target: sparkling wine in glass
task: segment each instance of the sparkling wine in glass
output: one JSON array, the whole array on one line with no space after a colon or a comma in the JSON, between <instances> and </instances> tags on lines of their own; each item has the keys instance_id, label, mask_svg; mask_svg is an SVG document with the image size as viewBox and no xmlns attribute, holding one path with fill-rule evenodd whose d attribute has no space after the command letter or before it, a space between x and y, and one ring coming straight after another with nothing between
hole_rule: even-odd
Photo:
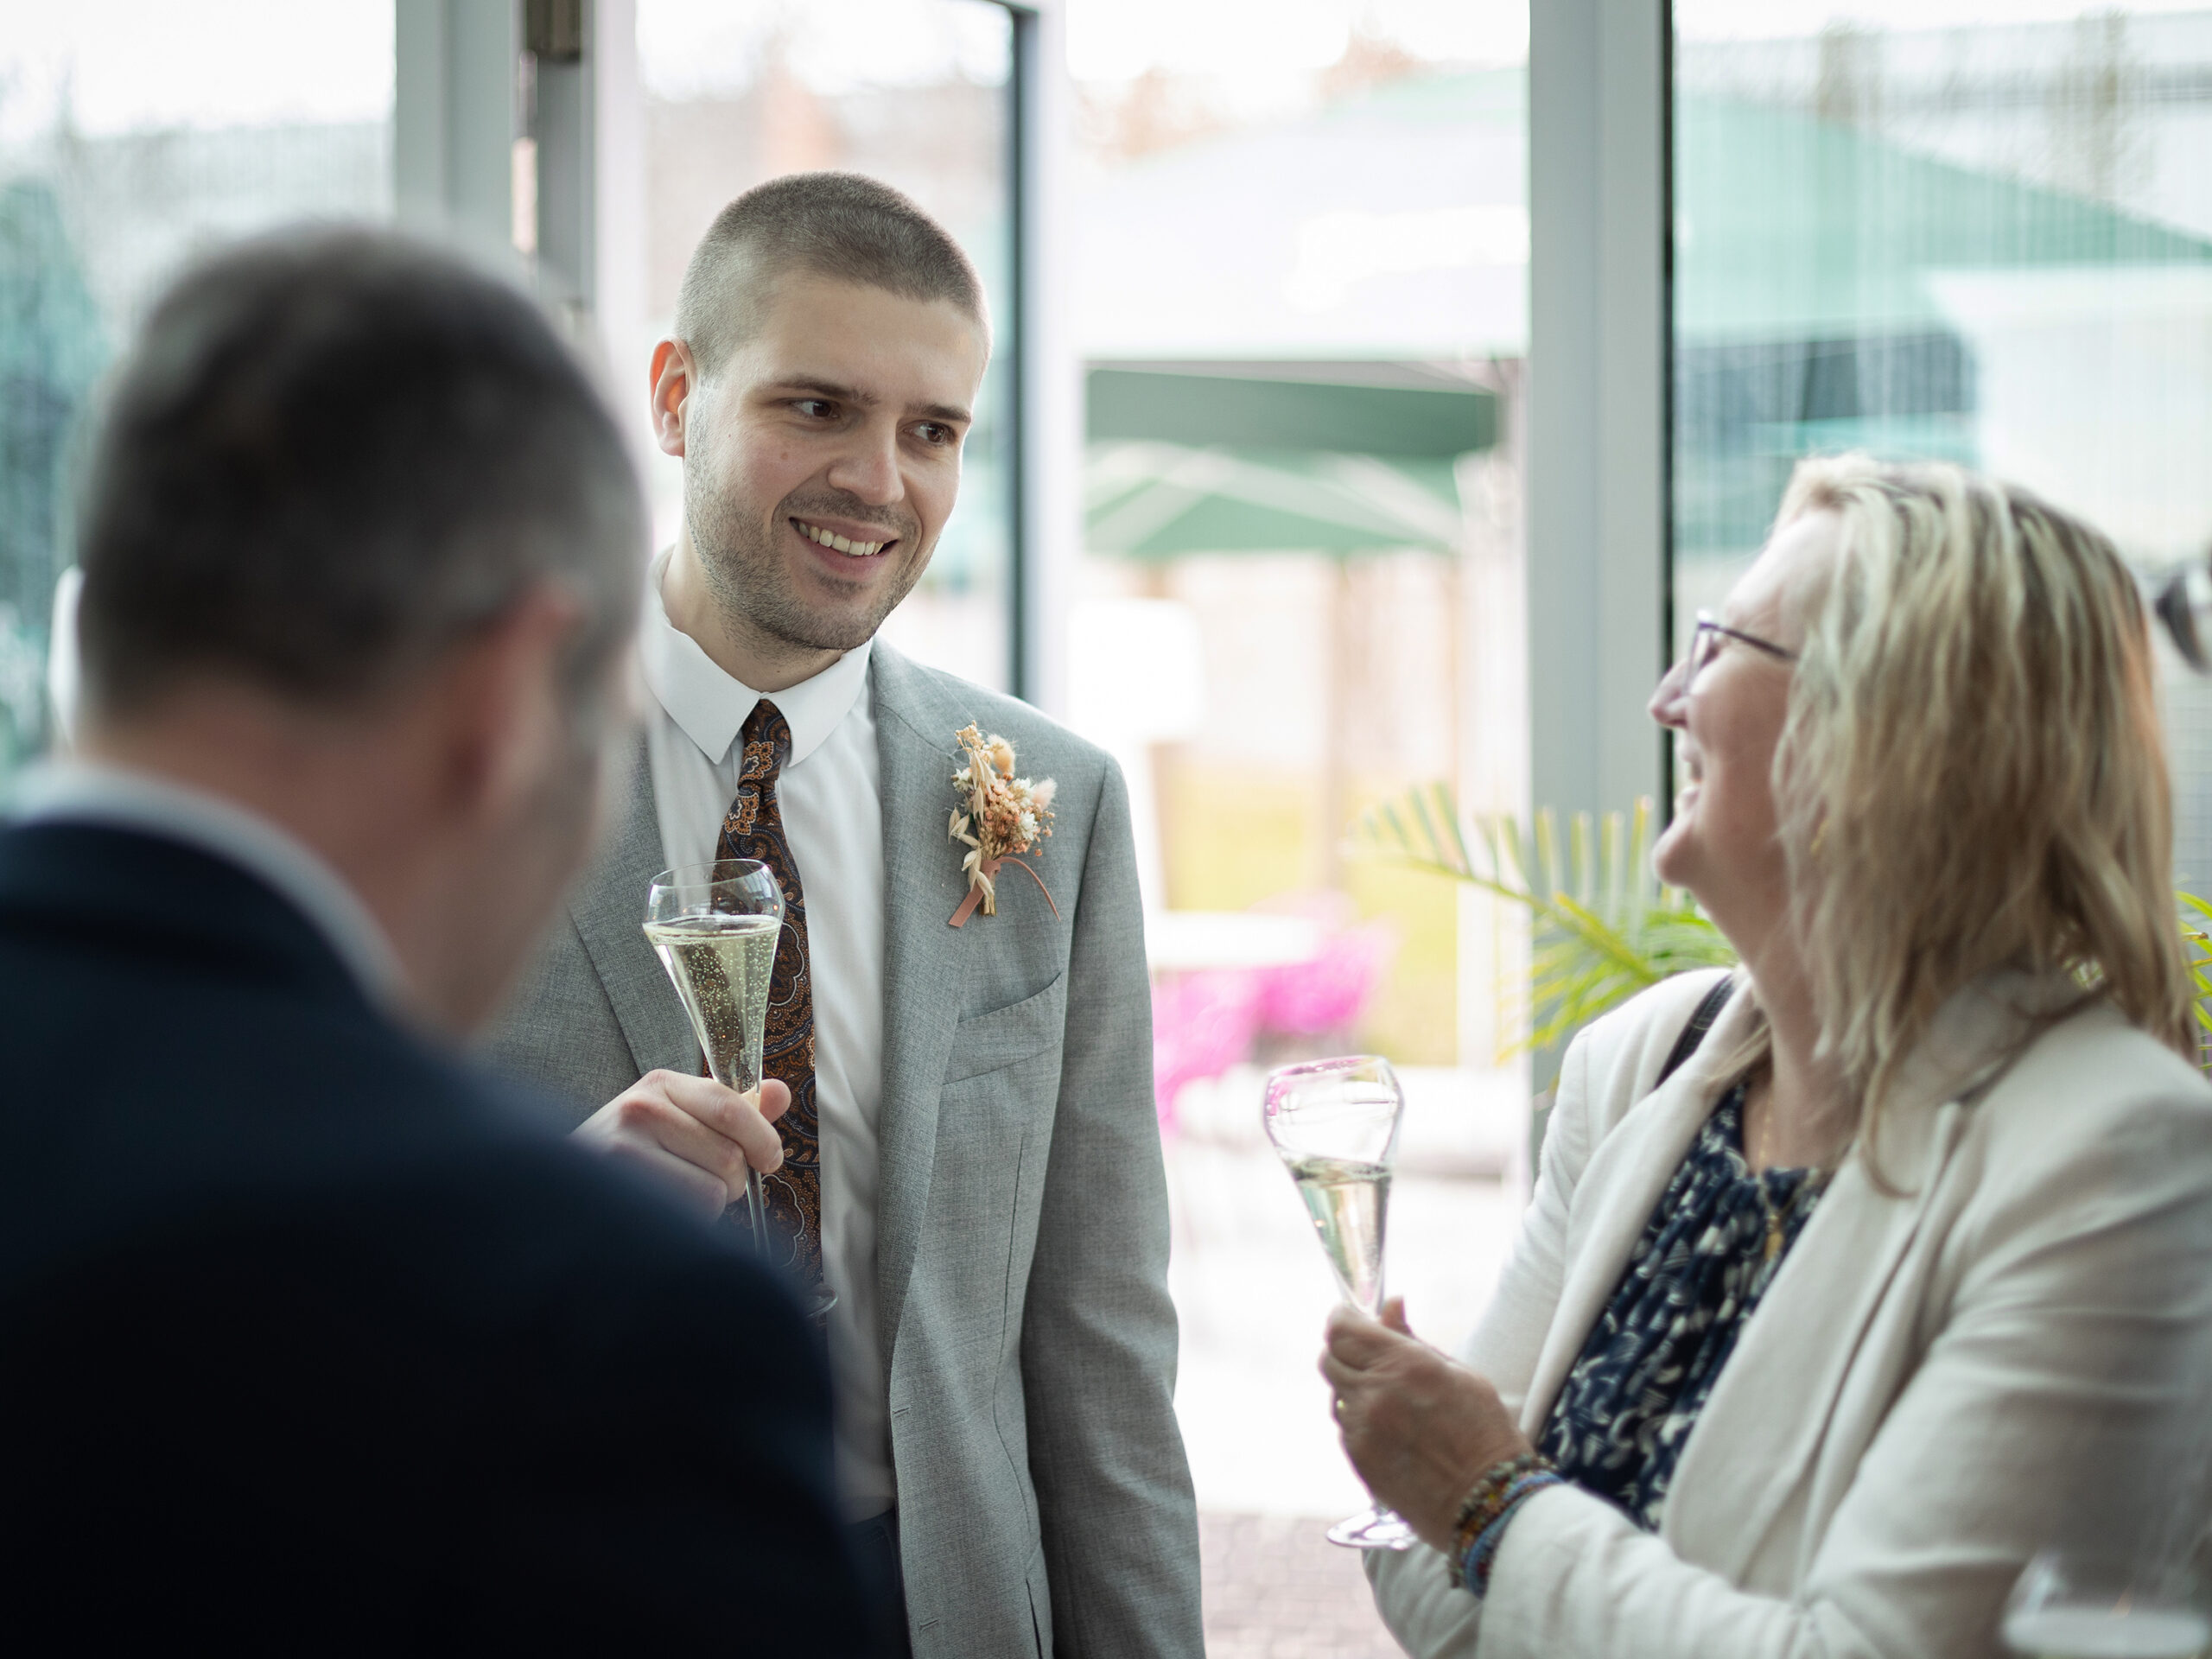
<instances>
[{"instance_id":1,"label":"sparkling wine in glass","mask_svg":"<svg viewBox=\"0 0 2212 1659\"><path fill-rule=\"evenodd\" d=\"M766 1014L785 904L779 885L767 866L756 861L728 860L662 872L650 887L643 929L688 1012L712 1077L758 1104L762 1076ZM749 1169L746 1206L753 1243L766 1255L770 1248L760 1171Z\"/></svg>"},{"instance_id":2,"label":"sparkling wine in glass","mask_svg":"<svg viewBox=\"0 0 2212 1659\"><path fill-rule=\"evenodd\" d=\"M1263 1124L1304 1204L1345 1301L1379 1319L1383 1298L1382 1266L1388 1201L1403 1099L1390 1065L1378 1056L1356 1056L1286 1065L1268 1074L1264 1096ZM1330 1529L1329 1541L1351 1548L1403 1550L1415 1540L1411 1528L1397 1515L1377 1505Z\"/></svg>"},{"instance_id":3,"label":"sparkling wine in glass","mask_svg":"<svg viewBox=\"0 0 2212 1659\"><path fill-rule=\"evenodd\" d=\"M2033 1559L2017 1582L2005 1609L2001 1630L2005 1645L2023 1659L2202 1659L2212 1648L2212 1617L2200 1581L2183 1566L2158 1569L2078 1550L2049 1548Z\"/></svg>"}]
</instances>

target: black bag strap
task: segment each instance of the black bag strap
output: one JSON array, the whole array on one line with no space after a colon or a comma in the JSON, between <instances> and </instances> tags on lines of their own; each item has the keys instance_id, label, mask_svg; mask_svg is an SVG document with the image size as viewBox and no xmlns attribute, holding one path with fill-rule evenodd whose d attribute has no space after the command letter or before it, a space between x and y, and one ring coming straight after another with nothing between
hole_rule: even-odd
<instances>
[{"instance_id":1,"label":"black bag strap","mask_svg":"<svg viewBox=\"0 0 2212 1659\"><path fill-rule=\"evenodd\" d=\"M1654 1084L1654 1092L1665 1084L1695 1052L1714 1023L1732 991L1734 980L1732 975L1725 976L1707 993L1694 1010Z\"/></svg>"}]
</instances>

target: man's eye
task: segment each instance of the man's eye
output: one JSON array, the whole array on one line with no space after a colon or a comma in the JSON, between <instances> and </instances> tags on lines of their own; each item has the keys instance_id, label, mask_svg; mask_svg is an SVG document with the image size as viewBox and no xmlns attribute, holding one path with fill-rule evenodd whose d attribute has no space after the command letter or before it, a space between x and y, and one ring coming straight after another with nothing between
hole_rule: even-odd
<instances>
[{"instance_id":1,"label":"man's eye","mask_svg":"<svg viewBox=\"0 0 2212 1659\"><path fill-rule=\"evenodd\" d=\"M809 398L797 400L793 405L800 413L811 418L824 419L830 417L835 412L835 406L826 399Z\"/></svg>"},{"instance_id":2,"label":"man's eye","mask_svg":"<svg viewBox=\"0 0 2212 1659\"><path fill-rule=\"evenodd\" d=\"M937 423L924 423L916 429L918 434L925 442L935 446L948 445L957 441L957 434L947 425Z\"/></svg>"}]
</instances>

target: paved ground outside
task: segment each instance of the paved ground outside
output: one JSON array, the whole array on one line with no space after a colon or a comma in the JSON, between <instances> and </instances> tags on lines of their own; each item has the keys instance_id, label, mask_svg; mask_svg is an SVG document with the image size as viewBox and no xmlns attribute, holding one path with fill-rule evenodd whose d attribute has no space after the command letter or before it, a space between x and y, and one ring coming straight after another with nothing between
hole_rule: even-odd
<instances>
[{"instance_id":1,"label":"paved ground outside","mask_svg":"<svg viewBox=\"0 0 2212 1659\"><path fill-rule=\"evenodd\" d=\"M1375 1615L1357 1557L1325 1541L1326 1518L1209 1513L1201 1516L1201 1545L1205 1599L1205 1637L1208 1659L1393 1659L1401 1652Z\"/></svg>"},{"instance_id":2,"label":"paved ground outside","mask_svg":"<svg viewBox=\"0 0 2212 1659\"><path fill-rule=\"evenodd\" d=\"M1334 1287L1301 1205L1257 1124L1258 1077L1231 1074L1214 1103L1186 1096L1183 1128L1167 1144L1167 1169L1174 1225L1171 1285L1182 1325L1177 1404L1200 1508L1209 1659L1360 1659L1398 1651L1376 1619L1355 1554L1326 1543L1325 1525L1365 1505L1366 1493L1344 1460L1315 1362ZM1510 1075L1423 1090L1412 1088L1389 1217L1385 1279L1393 1294L1404 1294L1415 1332L1453 1351L1472 1329L1510 1248L1522 1205L1518 1170L1494 1151L1512 1140L1525 1111L1525 1087Z\"/></svg>"}]
</instances>

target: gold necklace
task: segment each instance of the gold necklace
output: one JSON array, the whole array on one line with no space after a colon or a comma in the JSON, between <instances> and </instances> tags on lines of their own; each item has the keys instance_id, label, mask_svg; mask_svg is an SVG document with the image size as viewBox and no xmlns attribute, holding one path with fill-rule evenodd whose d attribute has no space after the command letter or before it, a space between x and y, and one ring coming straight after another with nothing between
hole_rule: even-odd
<instances>
[{"instance_id":1,"label":"gold necklace","mask_svg":"<svg viewBox=\"0 0 2212 1659\"><path fill-rule=\"evenodd\" d=\"M1784 1249L1786 1220L1803 1192L1817 1182L1818 1170L1808 1170L1783 1206L1777 1208L1771 1197L1763 1166L1753 1148L1752 1090L1759 1081L1766 1081L1769 1088L1759 1102L1765 1109L1758 1117L1756 1128L1764 1132L1771 1118L1771 1075L1747 1082L1745 1091L1745 1140L1747 1166L1758 1191L1764 1217L1764 1262L1772 1264Z\"/></svg>"},{"instance_id":2,"label":"gold necklace","mask_svg":"<svg viewBox=\"0 0 2212 1659\"><path fill-rule=\"evenodd\" d=\"M1777 1208L1763 1175L1756 1175L1765 1217L1764 1261L1771 1264L1783 1249L1785 1223L1803 1199L1824 1188L1827 1173L1819 1166L1807 1166L1783 1206Z\"/></svg>"},{"instance_id":3,"label":"gold necklace","mask_svg":"<svg viewBox=\"0 0 2212 1659\"><path fill-rule=\"evenodd\" d=\"M1765 1212L1765 1234L1764 1244L1764 1261L1770 1265L1777 1257L1783 1245L1783 1217L1773 1204L1763 1176L1754 1176L1758 1181L1763 1206Z\"/></svg>"}]
</instances>

